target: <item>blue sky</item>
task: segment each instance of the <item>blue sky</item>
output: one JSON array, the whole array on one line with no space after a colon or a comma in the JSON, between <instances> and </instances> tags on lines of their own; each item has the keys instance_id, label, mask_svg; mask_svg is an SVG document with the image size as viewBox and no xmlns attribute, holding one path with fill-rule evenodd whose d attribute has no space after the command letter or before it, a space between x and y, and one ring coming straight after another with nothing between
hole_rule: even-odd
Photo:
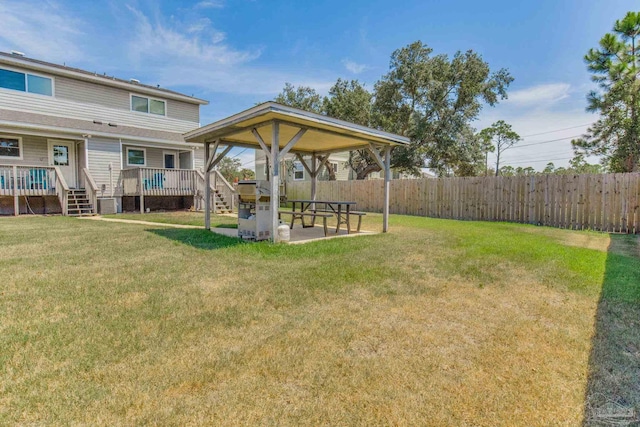
<instances>
[{"instance_id":1,"label":"blue sky","mask_svg":"<svg viewBox=\"0 0 640 427\"><path fill-rule=\"evenodd\" d=\"M563 166L571 155L569 138L581 134L596 117L584 111L586 94L593 86L581 58L628 10L640 10L638 1L627 0L540 0L536 1L418 0L394 1L364 0L307 2L290 0L116 1L53 1L1 0L0 51L19 50L32 57L126 78L136 78L147 84L156 84L209 100L211 104L202 108L202 124L208 123L273 98L287 82L311 86L324 94L337 78L358 79L369 87L388 70L389 57L394 50L417 40L427 43L438 53L452 54L459 50L472 49L481 54L493 69L508 68L515 80L509 91L509 99L495 108L485 108L475 126L480 129L499 119L508 121L523 138L522 147L505 152L505 164L543 168L548 160ZM252 153L245 152L239 157L251 168Z\"/></svg>"}]
</instances>

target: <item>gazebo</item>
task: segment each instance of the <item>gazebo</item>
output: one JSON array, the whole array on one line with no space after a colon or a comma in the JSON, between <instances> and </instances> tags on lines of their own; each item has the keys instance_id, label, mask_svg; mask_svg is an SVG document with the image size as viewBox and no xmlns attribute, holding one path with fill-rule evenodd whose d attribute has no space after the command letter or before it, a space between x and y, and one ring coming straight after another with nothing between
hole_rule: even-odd
<instances>
[{"instance_id":1,"label":"gazebo","mask_svg":"<svg viewBox=\"0 0 640 427\"><path fill-rule=\"evenodd\" d=\"M184 136L187 143L204 143L205 159L205 228L210 230L210 172L234 146L263 150L271 166L269 170L271 226L270 234L272 241L277 241L280 173L279 165L287 154L294 154L312 178L311 187L311 199L316 200L317 177L323 167L328 167L328 158L331 153L367 149L384 172L384 190L383 233L388 231L390 166L391 149L395 146L409 144L409 138L271 102L267 102L187 133ZM218 154L219 147L226 147ZM309 163L305 157L310 158Z\"/></svg>"}]
</instances>

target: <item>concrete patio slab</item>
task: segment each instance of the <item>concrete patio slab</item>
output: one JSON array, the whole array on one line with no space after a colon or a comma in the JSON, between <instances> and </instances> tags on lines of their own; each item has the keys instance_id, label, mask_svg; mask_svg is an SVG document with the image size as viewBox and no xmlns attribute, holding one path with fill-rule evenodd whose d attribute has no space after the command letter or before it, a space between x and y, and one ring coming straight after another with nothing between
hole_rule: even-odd
<instances>
[{"instance_id":1,"label":"concrete patio slab","mask_svg":"<svg viewBox=\"0 0 640 427\"><path fill-rule=\"evenodd\" d=\"M354 237L380 234L377 232L366 231L354 232L347 234L346 230L342 229L336 234L334 229L330 229L327 236L324 235L323 227L319 226L304 228L300 225L296 225L290 231L290 240L287 244L302 244L317 241L338 238ZM202 226L154 222L149 221L113 218L106 218L99 216L78 217L78 219L132 224L160 227L188 229L203 229ZM231 237L238 237L238 232L236 228L213 227L210 231L214 233Z\"/></svg>"}]
</instances>

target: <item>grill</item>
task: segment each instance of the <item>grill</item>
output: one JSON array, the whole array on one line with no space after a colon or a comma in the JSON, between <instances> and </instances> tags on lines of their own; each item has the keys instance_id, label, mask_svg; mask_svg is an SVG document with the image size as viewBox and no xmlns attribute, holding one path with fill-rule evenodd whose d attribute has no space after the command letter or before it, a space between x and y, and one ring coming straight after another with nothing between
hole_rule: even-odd
<instances>
[{"instance_id":1,"label":"grill","mask_svg":"<svg viewBox=\"0 0 640 427\"><path fill-rule=\"evenodd\" d=\"M238 236L244 239L253 240L265 240L271 238L270 231L271 220L270 209L270 190L268 181L254 181L240 181L237 186L238 198Z\"/></svg>"}]
</instances>

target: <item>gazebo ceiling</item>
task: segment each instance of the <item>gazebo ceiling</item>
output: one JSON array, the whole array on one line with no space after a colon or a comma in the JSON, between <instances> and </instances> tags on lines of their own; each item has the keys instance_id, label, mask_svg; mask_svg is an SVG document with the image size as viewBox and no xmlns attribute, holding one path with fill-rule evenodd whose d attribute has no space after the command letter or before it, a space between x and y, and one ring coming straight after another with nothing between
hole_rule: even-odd
<instances>
[{"instance_id":1,"label":"gazebo ceiling","mask_svg":"<svg viewBox=\"0 0 640 427\"><path fill-rule=\"evenodd\" d=\"M279 122L279 147L284 148L301 129L307 130L291 150L291 152L306 153L324 153L351 150L368 147L370 143L378 145L404 145L410 143L408 138L301 110L271 102L268 102L185 134L185 140L189 143L204 143L219 140L221 144L262 149L253 132L253 128L257 130L266 145L271 148L273 122Z\"/></svg>"}]
</instances>

